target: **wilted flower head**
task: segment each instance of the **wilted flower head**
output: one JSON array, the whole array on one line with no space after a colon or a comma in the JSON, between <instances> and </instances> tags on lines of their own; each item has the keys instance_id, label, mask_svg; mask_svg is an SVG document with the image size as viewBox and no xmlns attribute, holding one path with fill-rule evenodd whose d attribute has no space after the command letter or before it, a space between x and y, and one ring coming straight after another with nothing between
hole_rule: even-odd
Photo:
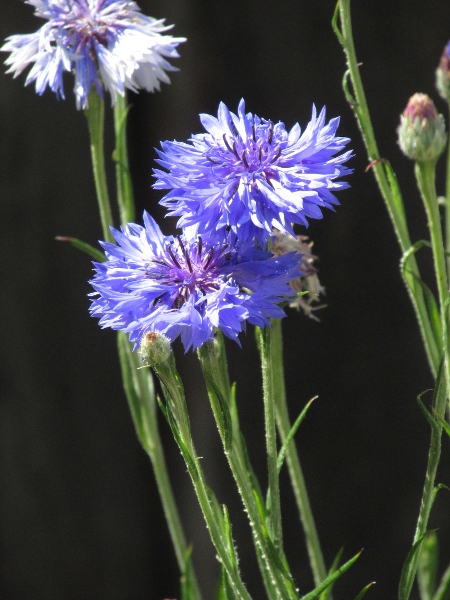
<instances>
[{"instance_id":1,"label":"wilted flower head","mask_svg":"<svg viewBox=\"0 0 450 600\"><path fill-rule=\"evenodd\" d=\"M153 331L163 333L172 343L179 335L186 350L199 347L204 343L213 339L215 330L219 329L228 337L237 341L238 334L245 329L246 322L263 327L269 324L268 318L282 318L285 314L278 304L293 298L294 294L287 282L297 277L301 256L295 252L279 257L248 244L242 247L237 241L210 243L199 237L192 239L184 235L176 237L164 236L156 223L148 214L144 213L144 227L129 223L121 232L111 229L118 245L102 242L108 260L104 263L95 263L96 273L91 283L96 291L90 310L92 315L100 318L100 325L126 332L137 347L146 333Z\"/></svg>"},{"instance_id":2,"label":"wilted flower head","mask_svg":"<svg viewBox=\"0 0 450 600\"><path fill-rule=\"evenodd\" d=\"M436 71L436 86L438 91L442 98L448 102L450 101L450 40L444 48L443 52L441 56L440 63Z\"/></svg>"},{"instance_id":3,"label":"wilted flower head","mask_svg":"<svg viewBox=\"0 0 450 600\"><path fill-rule=\"evenodd\" d=\"M435 161L441 154L445 147L447 137L445 131L445 122L443 116L437 113L434 103L427 94L416 93L410 98L406 107L400 118L400 125L398 129L398 139L400 147L404 154L413 160L420 162L426 162Z\"/></svg>"},{"instance_id":4,"label":"wilted flower head","mask_svg":"<svg viewBox=\"0 0 450 600\"><path fill-rule=\"evenodd\" d=\"M314 106L311 120L302 135L298 123L288 132L282 122L275 123L245 112L245 102L241 99L236 116L222 102L219 106L218 118L205 114L199 116L207 133L193 135L188 143L164 141L157 162L169 172L155 169L156 182L154 188L171 190L160 202L171 210L170 215L179 216L178 226L196 226L199 234L214 233L224 236L229 229L248 239L256 237L262 245L271 234L273 226L284 232L293 233L291 223L307 224L308 218L322 218L321 208L330 208L339 203L332 192L349 187L347 183L335 180L351 171L343 165L351 156L350 152L340 153L349 140L334 136L340 119L335 118L325 124L325 108L317 115Z\"/></svg>"},{"instance_id":5,"label":"wilted flower head","mask_svg":"<svg viewBox=\"0 0 450 600\"><path fill-rule=\"evenodd\" d=\"M301 309L309 317L318 320L312 313L326 305L320 303L320 295L324 293L324 289L320 284L316 268L314 264L317 260L317 256L312 253L313 242L309 241L308 237L303 235L293 236L289 234L285 235L278 231L274 231L274 235L272 239L271 249L275 256L280 256L293 251L300 253L302 255L299 276L290 282L291 288L296 292L297 296L289 305L292 308Z\"/></svg>"},{"instance_id":6,"label":"wilted flower head","mask_svg":"<svg viewBox=\"0 0 450 600\"><path fill-rule=\"evenodd\" d=\"M176 48L184 39L161 34L171 28L164 25L164 21L142 15L136 3L131 0L27 0L34 7L36 16L48 20L36 33L9 36L1 50L12 53L4 63L10 67L8 71L17 76L29 65L34 63L27 77L25 84L36 81L36 92L41 95L48 86L59 97L64 98L63 71L72 71L75 76L74 90L78 108L86 108L88 104L88 95L93 85L101 96L105 87L110 93L114 105L118 93L123 96L126 88L136 91L141 88L151 91L160 90L160 82L170 83L166 72L175 70L166 59L178 56Z\"/></svg>"}]
</instances>

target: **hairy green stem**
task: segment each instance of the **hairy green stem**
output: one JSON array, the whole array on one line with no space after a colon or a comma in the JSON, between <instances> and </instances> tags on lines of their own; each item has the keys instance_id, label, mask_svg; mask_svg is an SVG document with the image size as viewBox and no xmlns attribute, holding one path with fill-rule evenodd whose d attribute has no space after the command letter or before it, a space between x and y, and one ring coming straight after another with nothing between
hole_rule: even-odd
<instances>
[{"instance_id":1,"label":"hairy green stem","mask_svg":"<svg viewBox=\"0 0 450 600\"><path fill-rule=\"evenodd\" d=\"M287 449L286 458L291 481L304 532L307 549L315 584L317 586L327 577L327 573L318 535L298 454L294 441L292 440ZM283 444L291 429L291 424L287 405L284 374L283 359L282 320L274 319L271 323L271 338L270 369L273 377L274 387L277 391L276 400L276 418L278 430Z\"/></svg>"},{"instance_id":2,"label":"hairy green stem","mask_svg":"<svg viewBox=\"0 0 450 600\"><path fill-rule=\"evenodd\" d=\"M282 548L282 531L280 497L278 472L277 465L277 454L278 456L276 437L275 406L276 406L275 391L271 358L272 356L272 331L271 327L266 327L260 331L261 367L262 371L266 445L266 450L268 466L270 511L269 513L273 539L276 548Z\"/></svg>"},{"instance_id":3,"label":"hairy green stem","mask_svg":"<svg viewBox=\"0 0 450 600\"><path fill-rule=\"evenodd\" d=\"M350 0L338 0L338 6L341 29L338 29L337 18L333 23L336 34L344 49L348 69L344 82L350 77L354 93L354 98L345 87L347 98L353 109L367 150L369 160L382 196L384 200L403 254L411 248L411 242L408 230L405 213L399 190L395 181L395 175L390 182L386 161L380 157L374 134L355 51L351 21ZM405 281L418 321L431 371L436 375L440 359L439 351L435 340L422 290L420 283L420 274L415 257L411 256L409 262L409 269L404 272Z\"/></svg>"},{"instance_id":4,"label":"hairy green stem","mask_svg":"<svg viewBox=\"0 0 450 600\"><path fill-rule=\"evenodd\" d=\"M126 123L129 109L126 98L119 94L114 109L114 121L116 145L113 156L116 163L117 197L120 213L120 219L122 224L133 222L135 218L135 214L133 190L129 167L126 133Z\"/></svg>"},{"instance_id":5,"label":"hairy green stem","mask_svg":"<svg viewBox=\"0 0 450 600\"><path fill-rule=\"evenodd\" d=\"M430 234L435 271L441 312L441 316L445 314L448 295L448 284L445 260L445 253L439 209L435 187L435 163L415 163L415 174L426 212ZM446 348L446 340L444 340L444 348ZM443 332L447 329L443 326Z\"/></svg>"},{"instance_id":6,"label":"hairy green stem","mask_svg":"<svg viewBox=\"0 0 450 600\"><path fill-rule=\"evenodd\" d=\"M445 245L446 250L449 254L447 256L447 275L450 280L450 138L449 140L447 150L446 178L446 189L445 212L445 221L446 225L445 228L446 234L445 238L446 246ZM449 119L450 117L450 102L448 106L449 110Z\"/></svg>"},{"instance_id":7,"label":"hairy green stem","mask_svg":"<svg viewBox=\"0 0 450 600\"><path fill-rule=\"evenodd\" d=\"M261 521L261 516L255 499L255 495L244 456L240 433L233 425L230 413L230 387L228 381L228 373L224 372L226 362L214 344L220 344L224 341L219 337L218 341L204 344L198 352L213 412L228 462L249 518L256 549L261 553L262 565L266 570L277 598L294 600L298 597L283 554L281 546L276 547L274 543L268 540L265 523ZM278 559L274 561L270 543L278 555ZM263 571L264 582L267 583L266 575Z\"/></svg>"},{"instance_id":8,"label":"hairy green stem","mask_svg":"<svg viewBox=\"0 0 450 600\"><path fill-rule=\"evenodd\" d=\"M99 210L101 221L104 240L112 242L113 238L109 227L113 224L111 208L108 192L105 169L104 152L104 101L95 91L91 91L89 95L89 106L85 111L88 124L93 171Z\"/></svg>"},{"instance_id":9,"label":"hairy green stem","mask_svg":"<svg viewBox=\"0 0 450 600\"><path fill-rule=\"evenodd\" d=\"M435 484L437 471L440 460L441 448L442 426L438 419L443 419L445 414L446 400L446 388L439 373L436 383L432 413L427 417L431 427L431 437L425 481L422 495L420 509L412 546L419 544L421 545L420 541L426 533L428 529L428 523L436 492ZM408 600L413 586L420 558L421 548L418 548L413 557L407 566L406 572L399 586L399 600Z\"/></svg>"},{"instance_id":10,"label":"hairy green stem","mask_svg":"<svg viewBox=\"0 0 450 600\"><path fill-rule=\"evenodd\" d=\"M216 515L213 510L209 491L206 484L201 466L192 441L188 414L184 394L183 386L176 369L172 353L167 362L153 367L162 384L166 399L167 407L174 419L173 429L177 442L184 457L202 512L219 559L227 573L230 584L237 599L247 600L251 599L233 563L222 534Z\"/></svg>"},{"instance_id":11,"label":"hairy green stem","mask_svg":"<svg viewBox=\"0 0 450 600\"><path fill-rule=\"evenodd\" d=\"M143 368L138 354L132 351L131 345L126 338L126 334L119 332L118 337L118 346L123 383L132 418L139 441L150 459L174 549L177 561L181 572L185 571L188 549L173 490L169 478L161 439L159 434L156 410L155 392L151 375L148 369ZM191 565L190 573L193 598L201 600L201 595L193 568Z\"/></svg>"},{"instance_id":12,"label":"hairy green stem","mask_svg":"<svg viewBox=\"0 0 450 600\"><path fill-rule=\"evenodd\" d=\"M149 373L137 368L141 365L137 354L132 352L125 335L121 331L118 335L118 345L123 384L138 439L150 458L176 556L181 572L185 570L188 550L180 518L169 479L156 417L153 382ZM85 112L88 124L94 178L104 240L113 241L110 227L113 223L105 170L104 147L104 100L93 90L89 96L89 107ZM134 212L131 188L128 171L124 174L123 164L127 165L125 134L126 105L123 100L116 112L116 143L118 151L117 183L118 197L123 199L128 211L124 212L120 203L122 223L128 221ZM191 566L190 572L191 588L195 598L200 600L201 596L194 571Z\"/></svg>"}]
</instances>

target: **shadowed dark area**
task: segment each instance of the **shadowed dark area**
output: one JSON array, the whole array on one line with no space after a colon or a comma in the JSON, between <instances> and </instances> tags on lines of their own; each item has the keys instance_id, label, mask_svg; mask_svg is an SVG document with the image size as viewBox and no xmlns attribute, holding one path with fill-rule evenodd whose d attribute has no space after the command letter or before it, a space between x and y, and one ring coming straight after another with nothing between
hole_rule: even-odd
<instances>
[{"instance_id":1,"label":"shadowed dark area","mask_svg":"<svg viewBox=\"0 0 450 600\"><path fill-rule=\"evenodd\" d=\"M419 393L433 386L413 311L399 272L400 252L386 210L378 192L354 118L340 88L346 61L331 28L334 0L255 0L222 2L202 0L140 0L142 11L175 24L174 35L188 37L175 64L180 69L161 93L132 95L129 125L130 156L139 216L147 209L169 234L175 224L158 204L161 193L151 189L155 150L162 139L184 140L201 129L198 113L215 114L221 99L234 111L243 96L248 110L291 127L297 120L304 129L310 117L312 104L326 105L328 117L342 116L338 134L352 138L352 188L339 194L340 206L301 232L313 239L328 308L319 311L320 323L290 310L284 322L286 378L292 419L312 396L319 394L296 438L328 566L342 546L347 560L363 547L362 557L335 587L335 599L350 600L371 580L378 583L365 597L382 600L395 599L401 568L413 537L423 483L430 431L415 399ZM92 265L84 255L53 238L69 234L95 245L101 235L91 171L85 116L75 108L70 75L66 81L66 101L57 101L51 91L40 97L19 78L3 75L0 79L0 278L1 343L0 348L0 594L1 600L159 600L180 597L179 574L149 462L137 441L121 385L114 332L101 330L88 312ZM446 107L434 89L434 72L450 32L450 4L446 1L367 0L353 3L355 43L381 154L392 162L402 187L413 242L428 236L425 217L413 177L413 166L398 150L395 131L407 99L416 91L429 93L446 116ZM179 369L185 379L195 442L209 481L220 502L228 505L245 581L254 599L264 598L247 523L224 458L194 353L185 356L177 343ZM237 384L241 422L261 485L266 486L261 380L253 329L249 327L241 346L228 343L230 370ZM161 415L161 430L183 520L205 599L212 599L220 571L179 452ZM287 471L281 476L286 552L302 594L314 587ZM3 8L0 37L35 31L41 25L28 5L12 0ZM429 525L438 529L442 555L440 575L450 562L450 500L447 492L439 493ZM446 438L438 481L449 484L449 444ZM432 265L425 249L419 260L427 282L433 282ZM444 169L440 167L437 193L444 194ZM420 599L415 588L410 600ZM108 134L108 153L114 144ZM112 125L108 99L108 126Z\"/></svg>"}]
</instances>

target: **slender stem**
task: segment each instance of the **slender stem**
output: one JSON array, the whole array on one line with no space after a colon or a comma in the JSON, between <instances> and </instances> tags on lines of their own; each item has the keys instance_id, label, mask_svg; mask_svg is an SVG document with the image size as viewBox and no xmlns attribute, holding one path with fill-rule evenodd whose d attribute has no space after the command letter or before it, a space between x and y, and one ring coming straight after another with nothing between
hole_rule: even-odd
<instances>
[{"instance_id":1,"label":"slender stem","mask_svg":"<svg viewBox=\"0 0 450 600\"><path fill-rule=\"evenodd\" d=\"M251 599L232 561L223 538L217 518L213 510L210 496L201 467L200 462L193 445L183 387L175 366L172 354L167 363L155 366L154 369L163 386L167 402L176 422L176 437L181 451L185 459L190 476L213 543L219 558L227 573L230 584L237 599L247 600Z\"/></svg>"},{"instance_id":2,"label":"slender stem","mask_svg":"<svg viewBox=\"0 0 450 600\"><path fill-rule=\"evenodd\" d=\"M93 90L89 95L89 107L85 110L90 138L90 143L92 163L97 197L102 227L103 236L106 241L113 241L110 227L113 223L110 201L109 200L105 170L104 153L104 100Z\"/></svg>"},{"instance_id":3,"label":"slender stem","mask_svg":"<svg viewBox=\"0 0 450 600\"><path fill-rule=\"evenodd\" d=\"M116 147L113 155L116 163L117 196L120 213L120 219L122 224L133 222L135 218L134 200L132 183L129 168L126 132L126 123L129 109L126 98L118 94L116 104L114 108L114 121L115 129Z\"/></svg>"},{"instance_id":4,"label":"slender stem","mask_svg":"<svg viewBox=\"0 0 450 600\"><path fill-rule=\"evenodd\" d=\"M435 396L436 402L433 408L436 415L430 415L429 420L431 427L431 439L426 473L419 514L415 533L413 541L413 546L426 534L430 515L435 496L435 485L436 475L440 460L441 448L442 427L437 418L444 418L446 402L446 393L439 390L441 383L439 375L436 383ZM415 578L420 557L420 547L409 564L404 580L404 584L399 589L399 600L408 600Z\"/></svg>"},{"instance_id":5,"label":"slender stem","mask_svg":"<svg viewBox=\"0 0 450 600\"><path fill-rule=\"evenodd\" d=\"M229 391L228 374L223 371L226 366L226 361L220 359L213 343L206 343L198 351L199 356L207 387L212 409L229 465L236 483L249 519L256 549L261 553L262 563L266 569L277 598L288 599L294 599L298 597L291 577L287 569L280 570L280 565L287 564L281 547L277 548L279 559L275 564L267 538L267 533L264 533L266 525L262 522L256 501L245 458L242 454L242 444L240 440L240 432L233 429L230 435L231 420L224 416L228 409L229 397ZM265 572L263 573L266 584Z\"/></svg>"},{"instance_id":6,"label":"slender stem","mask_svg":"<svg viewBox=\"0 0 450 600\"><path fill-rule=\"evenodd\" d=\"M448 305L449 289L447 276L444 243L443 241L441 221L435 186L435 163L415 163L415 174L424 204L426 212L430 234L440 307L442 338L444 354L444 364L447 389L447 393L450 389L450 346L448 320Z\"/></svg>"},{"instance_id":7,"label":"slender stem","mask_svg":"<svg viewBox=\"0 0 450 600\"><path fill-rule=\"evenodd\" d=\"M155 399L152 379L147 372L137 370L139 365L139 356L131 352L130 344L123 333L118 333L119 355L123 384L138 438L151 461L155 477L180 571L184 572L188 550L182 526L168 474L157 423L155 407ZM104 100L93 90L89 97L89 107L85 112L88 124L94 178L104 240L113 241L110 228L113 222L106 177L104 154ZM121 150L121 160L126 162L126 148L123 125L122 130L116 131L119 137L118 146ZM201 596L193 567L190 571L192 593L196 599L200 600ZM123 196L127 189L126 181L121 170L118 174L118 194ZM126 107L123 103L121 107L124 119L126 115ZM128 194L128 199L133 207L132 195ZM121 209L121 220L125 217Z\"/></svg>"},{"instance_id":8,"label":"slender stem","mask_svg":"<svg viewBox=\"0 0 450 600\"><path fill-rule=\"evenodd\" d=\"M295 497L305 535L306 544L315 584L317 586L327 577L327 573L317 531L299 458L295 444L292 440L287 449L286 458ZM276 402L276 417L278 430L283 444L291 429L286 397L283 362L282 321L278 318L271 322L272 339L270 359L271 363L269 367L273 375L274 386L277 391Z\"/></svg>"},{"instance_id":9,"label":"slender stem","mask_svg":"<svg viewBox=\"0 0 450 600\"><path fill-rule=\"evenodd\" d=\"M415 173L426 211L430 233L437 284L441 313L444 314L448 295L448 283L446 270L444 244L443 239L441 222L435 187L435 163L415 163Z\"/></svg>"},{"instance_id":10,"label":"slender stem","mask_svg":"<svg viewBox=\"0 0 450 600\"><path fill-rule=\"evenodd\" d=\"M450 139L449 141L447 151L446 179L446 197L445 210L446 234L445 238L446 244L446 249L449 254L450 252ZM450 253L447 257L447 275L450 280ZM449 104L449 118L450 116L450 102Z\"/></svg>"},{"instance_id":11,"label":"slender stem","mask_svg":"<svg viewBox=\"0 0 450 600\"><path fill-rule=\"evenodd\" d=\"M272 331L271 327L265 327L260 333L261 362L263 385L263 393L265 424L266 448L268 466L270 510L270 522L272 527L273 541L277 549L282 547L282 531L280 497L277 463L277 454L275 408L276 403L272 365Z\"/></svg>"},{"instance_id":12,"label":"slender stem","mask_svg":"<svg viewBox=\"0 0 450 600\"><path fill-rule=\"evenodd\" d=\"M401 201L398 186L396 186L395 192L389 180L386 167L379 154L375 138L357 61L354 45L351 21L350 6L350 0L339 0L339 11L341 27L341 31L336 31L343 46L347 61L348 70L355 95L354 99L347 96L355 113L379 189L387 207L400 246L403 254L411 248L411 244L403 205ZM440 360L439 351L435 340L421 286L419 282L420 276L416 260L412 255L409 261L409 268L405 273L405 279L421 332L427 356L432 373L436 375Z\"/></svg>"},{"instance_id":13,"label":"slender stem","mask_svg":"<svg viewBox=\"0 0 450 600\"><path fill-rule=\"evenodd\" d=\"M123 332L118 333L118 348L123 381L126 395L138 439L149 457L152 465L158 489L178 564L181 572L185 571L188 549L173 490L169 478L161 439L159 434L153 380L148 369L142 369L142 364L137 353L133 353L131 346ZM192 565L190 571L193 599L201 600L201 595Z\"/></svg>"}]
</instances>

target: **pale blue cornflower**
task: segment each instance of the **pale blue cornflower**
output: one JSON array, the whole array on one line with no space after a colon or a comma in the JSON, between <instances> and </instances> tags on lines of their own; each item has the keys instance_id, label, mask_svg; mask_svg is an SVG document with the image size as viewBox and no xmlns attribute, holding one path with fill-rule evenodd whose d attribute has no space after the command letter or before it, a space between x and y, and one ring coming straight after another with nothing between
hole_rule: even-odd
<instances>
[{"instance_id":1,"label":"pale blue cornflower","mask_svg":"<svg viewBox=\"0 0 450 600\"><path fill-rule=\"evenodd\" d=\"M103 88L110 92L114 106L118 94L123 96L127 88L134 91L141 89L152 91L160 89L160 82L170 83L166 71L177 70L165 59L179 57L175 47L186 39L161 34L172 27L164 25L164 21L142 15L136 3L130 0L28 0L28 4L35 6L35 15L48 21L36 33L10 36L0 50L11 53L5 62L9 68L8 72L17 76L29 65L33 64L24 84L36 82L36 92L41 95L48 86L58 97L64 98L63 75L65 71L73 72L75 77L74 91L78 108L86 109L88 105L88 95L93 85L99 94L103 96Z\"/></svg>"},{"instance_id":2,"label":"pale blue cornflower","mask_svg":"<svg viewBox=\"0 0 450 600\"><path fill-rule=\"evenodd\" d=\"M237 115L230 112L223 102L219 105L218 118L205 114L199 116L207 133L193 135L187 143L165 141L157 161L165 170L155 169L156 189L170 190L160 203L170 209L170 215L179 217L178 227L195 226L200 235L210 234L222 236L230 229L242 238L256 238L262 246L271 234L274 227L284 233L293 234L292 224L308 225L308 218L322 218L322 208L331 208L338 203L333 191L348 188L348 183L336 180L352 171L343 165L352 156L350 151L341 153L349 139L335 136L339 121L337 117L325 123L325 107L318 115L313 107L311 120L302 134L298 123L288 132L282 122L275 123L245 112L245 102L241 99Z\"/></svg>"},{"instance_id":3,"label":"pale blue cornflower","mask_svg":"<svg viewBox=\"0 0 450 600\"><path fill-rule=\"evenodd\" d=\"M227 242L210 242L199 236L192 238L183 234L177 237L163 236L156 222L144 212L144 227L130 223L119 231L111 229L117 244L102 242L107 261L95 264L96 274L90 283L96 291L90 310L92 315L100 318L100 325L128 333L131 341L138 347L143 336L151 332L163 333L172 343L179 335L186 351L195 349L212 340L217 329L239 343L238 334L245 330L246 322L262 327L269 325L269 319L285 317L285 313L279 304L293 299L296 295L289 285L290 281L298 277L302 255L295 252L276 257L272 253L258 249L252 244L241 244L235 236L230 236Z\"/></svg>"}]
</instances>

